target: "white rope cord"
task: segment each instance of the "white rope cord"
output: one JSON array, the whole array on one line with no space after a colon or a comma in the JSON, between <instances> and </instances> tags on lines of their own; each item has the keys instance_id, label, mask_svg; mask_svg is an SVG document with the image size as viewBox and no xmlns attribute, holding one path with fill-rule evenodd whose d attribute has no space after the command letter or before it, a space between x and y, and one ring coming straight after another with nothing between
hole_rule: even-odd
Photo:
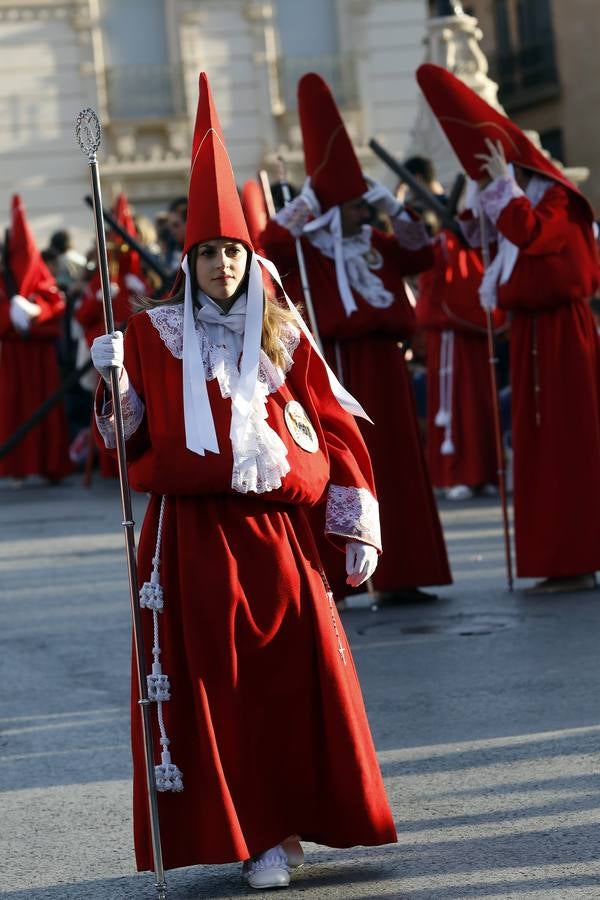
<instances>
[{"instance_id":1,"label":"white rope cord","mask_svg":"<svg viewBox=\"0 0 600 900\"><path fill-rule=\"evenodd\" d=\"M163 703L171 699L170 680L162 671L160 660L161 651L159 637L158 613L163 611L164 605L163 589L160 583L160 559L163 525L166 503L166 499L163 495L160 508L155 551L152 562L151 582L145 582L140 591L140 607L152 610L153 620L152 672L147 676L148 698L157 704L157 715L160 734L161 754L161 763L155 766L155 778L157 791L163 792L167 791L178 792L183 790L182 772L172 762L168 748L170 743L166 731L163 714Z\"/></svg>"},{"instance_id":2,"label":"white rope cord","mask_svg":"<svg viewBox=\"0 0 600 900\"><path fill-rule=\"evenodd\" d=\"M452 435L453 373L454 337L454 332L445 329L441 334L439 370L439 407L435 419L435 426L445 428L441 451L442 455L452 455L455 451Z\"/></svg>"}]
</instances>

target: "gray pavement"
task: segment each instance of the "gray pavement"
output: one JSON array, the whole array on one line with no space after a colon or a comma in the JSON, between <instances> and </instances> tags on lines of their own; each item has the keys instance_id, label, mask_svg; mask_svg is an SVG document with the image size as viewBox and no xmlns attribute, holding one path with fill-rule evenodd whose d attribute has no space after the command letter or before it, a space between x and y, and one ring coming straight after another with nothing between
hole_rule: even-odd
<instances>
[{"instance_id":1,"label":"gray pavement","mask_svg":"<svg viewBox=\"0 0 600 900\"><path fill-rule=\"evenodd\" d=\"M295 877L287 898L450 900L465 898L526 898L530 900L600 898L600 687L599 658L600 592L532 600L505 591L498 508L493 501L480 500L446 507L442 513L456 581L436 603L344 613L399 833L397 846L339 851L309 845L308 864ZM77 477L61 487L27 486L17 490L0 482L0 895L16 900L141 900L154 897L152 876L135 873L132 856L128 714L129 616L119 505L115 485L97 481L90 491L83 490ZM191 868L168 873L169 899L234 898L257 894L240 882L237 866ZM141 521L145 498L136 498L136 516Z\"/></svg>"}]
</instances>

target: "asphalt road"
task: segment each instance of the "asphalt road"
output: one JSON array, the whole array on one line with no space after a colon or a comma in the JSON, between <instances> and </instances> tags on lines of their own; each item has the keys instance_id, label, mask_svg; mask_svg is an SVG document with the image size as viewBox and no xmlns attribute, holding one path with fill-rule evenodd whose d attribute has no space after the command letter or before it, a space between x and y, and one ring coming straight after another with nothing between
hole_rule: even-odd
<instances>
[{"instance_id":1,"label":"asphalt road","mask_svg":"<svg viewBox=\"0 0 600 900\"><path fill-rule=\"evenodd\" d=\"M398 827L399 843L389 847L340 851L308 846L308 863L296 876L286 898L457 900L464 898L526 898L530 900L600 899L600 687L599 656L600 592L533 600L505 590L498 510L495 502L480 500L446 507L442 513L456 581L436 603L379 610L348 610L344 615ZM0 895L15 900L141 900L154 897L152 876L135 874L132 855L128 719L129 615L119 507L115 485L98 481L88 492L74 478L62 487L26 486L18 490L0 483ZM257 894L240 881L238 866L192 868L168 873L169 899L232 898ZM141 521L145 499L136 499L137 518Z\"/></svg>"}]
</instances>

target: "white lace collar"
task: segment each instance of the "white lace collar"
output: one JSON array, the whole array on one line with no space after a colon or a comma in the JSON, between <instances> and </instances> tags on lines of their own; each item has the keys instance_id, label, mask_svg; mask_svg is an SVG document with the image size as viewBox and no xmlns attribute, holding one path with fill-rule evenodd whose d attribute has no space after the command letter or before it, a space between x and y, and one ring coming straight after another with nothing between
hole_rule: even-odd
<instances>
[{"instance_id":1,"label":"white lace collar","mask_svg":"<svg viewBox=\"0 0 600 900\"><path fill-rule=\"evenodd\" d=\"M238 447L232 444L234 461L232 473L232 489L242 493L252 492L261 493L281 487L283 477L289 470L286 446L267 422L266 404L268 395L277 391L284 384L286 375L293 363L293 354L300 341L299 330L291 323L285 323L278 338L284 361L283 367L276 366L261 349L260 355L258 379L245 434ZM195 327L207 382L217 378L222 398L231 398L239 379L239 364L241 349L240 335L216 323L201 321L196 310ZM168 351L177 359L183 358L183 306L179 304L165 304L147 311L150 320Z\"/></svg>"}]
</instances>

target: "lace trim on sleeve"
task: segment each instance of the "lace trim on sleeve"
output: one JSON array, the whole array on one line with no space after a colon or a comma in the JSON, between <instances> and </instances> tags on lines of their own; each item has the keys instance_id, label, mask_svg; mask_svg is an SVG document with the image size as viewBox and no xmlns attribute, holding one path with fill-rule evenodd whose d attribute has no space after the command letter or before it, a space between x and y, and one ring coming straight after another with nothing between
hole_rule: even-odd
<instances>
[{"instance_id":1,"label":"lace trim on sleeve","mask_svg":"<svg viewBox=\"0 0 600 900\"><path fill-rule=\"evenodd\" d=\"M301 236L304 226L311 215L311 211L304 199L299 195L293 199L285 206L280 209L274 218L280 225L291 233L295 239Z\"/></svg>"},{"instance_id":2,"label":"lace trim on sleeve","mask_svg":"<svg viewBox=\"0 0 600 900\"><path fill-rule=\"evenodd\" d=\"M417 251L422 249L430 243L430 239L425 226L421 220L415 220L405 211L390 219L397 240L403 248L412 251Z\"/></svg>"},{"instance_id":3,"label":"lace trim on sleeve","mask_svg":"<svg viewBox=\"0 0 600 900\"><path fill-rule=\"evenodd\" d=\"M480 201L489 219L495 224L504 208L514 199L525 196L525 194L512 177L500 177L493 180L484 190L480 192Z\"/></svg>"},{"instance_id":4,"label":"lace trim on sleeve","mask_svg":"<svg viewBox=\"0 0 600 900\"><path fill-rule=\"evenodd\" d=\"M366 488L346 487L331 484L329 487L326 508L326 520L325 529L326 533L348 538L350 540L359 540L369 544L381 551L381 538L379 516L379 503Z\"/></svg>"},{"instance_id":5,"label":"lace trim on sleeve","mask_svg":"<svg viewBox=\"0 0 600 900\"><path fill-rule=\"evenodd\" d=\"M141 424L145 411L145 406L130 383L126 369L123 369L119 384L124 428L124 436L126 441L133 436ZM112 399L105 404L101 414L96 413L96 423L107 449L116 449L116 437Z\"/></svg>"}]
</instances>

